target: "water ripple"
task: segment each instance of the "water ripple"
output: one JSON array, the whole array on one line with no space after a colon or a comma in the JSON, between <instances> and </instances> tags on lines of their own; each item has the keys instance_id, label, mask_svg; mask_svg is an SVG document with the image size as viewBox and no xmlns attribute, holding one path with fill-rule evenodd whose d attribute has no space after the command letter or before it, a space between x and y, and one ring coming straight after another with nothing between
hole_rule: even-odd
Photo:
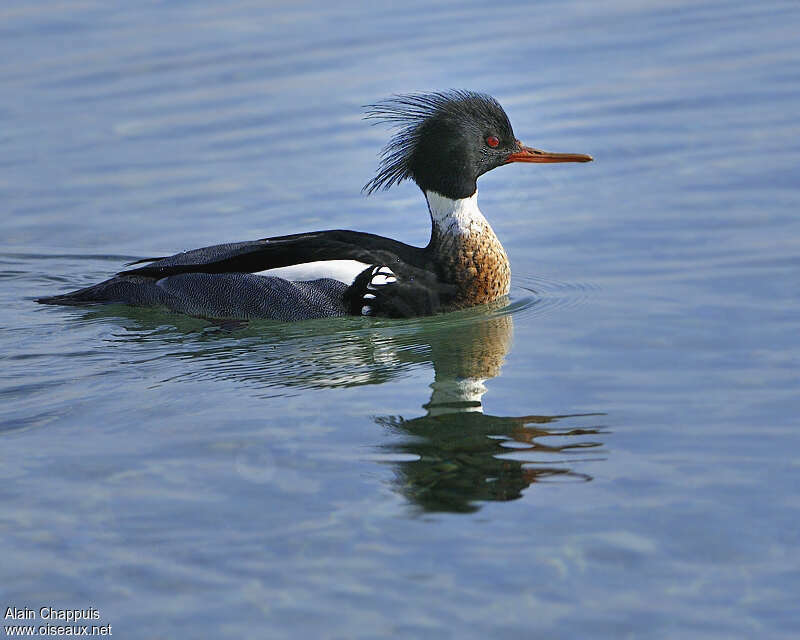
<instances>
[{"instance_id":1,"label":"water ripple","mask_svg":"<svg viewBox=\"0 0 800 640\"><path fill-rule=\"evenodd\" d=\"M520 313L524 315L541 315L565 308L573 308L582 304L595 292L599 290L599 286L588 282L568 282L551 279L539 276L515 275L510 296L511 301L508 307L511 313Z\"/></svg>"}]
</instances>

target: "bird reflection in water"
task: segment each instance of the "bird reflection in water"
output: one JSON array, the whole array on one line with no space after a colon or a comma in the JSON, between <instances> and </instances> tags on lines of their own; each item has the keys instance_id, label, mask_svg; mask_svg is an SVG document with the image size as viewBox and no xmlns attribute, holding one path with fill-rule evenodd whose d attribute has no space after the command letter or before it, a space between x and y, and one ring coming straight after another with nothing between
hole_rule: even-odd
<instances>
[{"instance_id":1,"label":"bird reflection in water","mask_svg":"<svg viewBox=\"0 0 800 640\"><path fill-rule=\"evenodd\" d=\"M588 463L585 450L592 449L591 461L600 460L602 444L593 437L605 433L594 421L597 414L499 416L483 413L484 381L498 376L513 339L512 307L499 305L412 321L382 321L365 325L362 320L267 324L198 331L198 320L176 330L164 330L165 322L177 326L176 316L126 308L94 310L91 317L124 316L135 322L113 340L174 345L171 355L182 358L184 371L163 381L172 384L182 379L232 379L251 384L256 393L275 394L276 387L321 389L385 384L418 368L433 366L435 376L429 401L422 406L426 413L421 417L379 416L375 421L400 437L394 442L380 447L395 467L397 489L424 511L475 512L483 501L514 501L533 483L563 481L586 482L593 479L585 470Z\"/></svg>"},{"instance_id":2,"label":"bird reflection in water","mask_svg":"<svg viewBox=\"0 0 800 640\"><path fill-rule=\"evenodd\" d=\"M423 406L427 415L411 419L395 416L376 417L377 423L404 437L403 441L381 447L384 452L410 459L392 462L396 470L396 485L407 498L424 511L443 512L473 512L479 510L481 501L508 501L520 498L523 491L533 483L558 480L584 482L592 480L590 475L572 469L571 465L584 461L575 457L576 452L601 447L602 443L588 438L605 432L598 426L568 426L564 423L586 422L601 414L498 416L484 414L481 401L486 389L483 382L498 375L511 343L513 324L510 315L490 315L484 321L474 322L429 342L435 374L430 401ZM546 444L542 439L558 437L559 444Z\"/></svg>"}]
</instances>

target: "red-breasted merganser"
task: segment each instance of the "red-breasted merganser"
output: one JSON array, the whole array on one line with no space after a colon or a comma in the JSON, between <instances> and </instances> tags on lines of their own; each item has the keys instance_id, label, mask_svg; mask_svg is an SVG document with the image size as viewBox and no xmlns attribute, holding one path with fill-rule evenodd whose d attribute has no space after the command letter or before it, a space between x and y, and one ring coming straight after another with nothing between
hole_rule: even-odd
<instances>
[{"instance_id":1,"label":"red-breasted merganser","mask_svg":"<svg viewBox=\"0 0 800 640\"><path fill-rule=\"evenodd\" d=\"M429 245L420 248L373 234L344 230L328 230L211 246L166 257L138 261L147 265L122 271L104 282L72 292L37 300L46 304L122 303L140 306L164 306L175 311L212 319L237 319L266 318L285 321L348 315L407 317L458 309L491 302L509 293L511 268L504 249L477 205L477 177L497 167L515 162L534 163L587 162L593 159L584 154L552 153L524 146L515 136L506 113L494 97L465 90L396 96L368 107L367 117L390 124L399 129L381 153L377 175L363 187L368 195L410 178L421 188L426 198L433 226Z\"/></svg>"}]
</instances>

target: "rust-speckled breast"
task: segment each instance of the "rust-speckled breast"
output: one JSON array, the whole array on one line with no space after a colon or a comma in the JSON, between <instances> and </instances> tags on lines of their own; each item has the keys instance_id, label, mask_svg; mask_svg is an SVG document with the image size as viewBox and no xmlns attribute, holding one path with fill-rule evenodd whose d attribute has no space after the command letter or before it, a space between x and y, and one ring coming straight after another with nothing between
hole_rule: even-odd
<instances>
[{"instance_id":1,"label":"rust-speckled breast","mask_svg":"<svg viewBox=\"0 0 800 640\"><path fill-rule=\"evenodd\" d=\"M442 279L457 286L457 292L450 305L454 308L461 308L491 302L509 293L511 274L509 261L501 244L489 225L482 225L479 234L473 225L472 233L465 234L444 233L434 224L432 241Z\"/></svg>"}]
</instances>

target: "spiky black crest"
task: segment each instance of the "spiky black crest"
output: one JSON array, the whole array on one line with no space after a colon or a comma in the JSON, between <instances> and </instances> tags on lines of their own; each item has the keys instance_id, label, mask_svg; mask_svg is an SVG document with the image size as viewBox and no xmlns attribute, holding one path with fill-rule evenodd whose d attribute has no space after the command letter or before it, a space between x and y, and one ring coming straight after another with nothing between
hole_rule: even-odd
<instances>
[{"instance_id":1,"label":"spiky black crest","mask_svg":"<svg viewBox=\"0 0 800 640\"><path fill-rule=\"evenodd\" d=\"M458 142L451 139L473 134L481 136L488 131L504 140L514 140L514 134L507 116L498 102L489 95L463 90L450 90L434 93L397 95L366 107L366 119L388 124L398 130L381 152L377 174L362 189L367 195L379 190L386 190L408 178L414 180L423 190L427 188L425 172L429 169L438 150L430 147L454 146ZM488 166L481 162L473 176L467 176L473 183L477 176L496 165Z\"/></svg>"}]
</instances>

